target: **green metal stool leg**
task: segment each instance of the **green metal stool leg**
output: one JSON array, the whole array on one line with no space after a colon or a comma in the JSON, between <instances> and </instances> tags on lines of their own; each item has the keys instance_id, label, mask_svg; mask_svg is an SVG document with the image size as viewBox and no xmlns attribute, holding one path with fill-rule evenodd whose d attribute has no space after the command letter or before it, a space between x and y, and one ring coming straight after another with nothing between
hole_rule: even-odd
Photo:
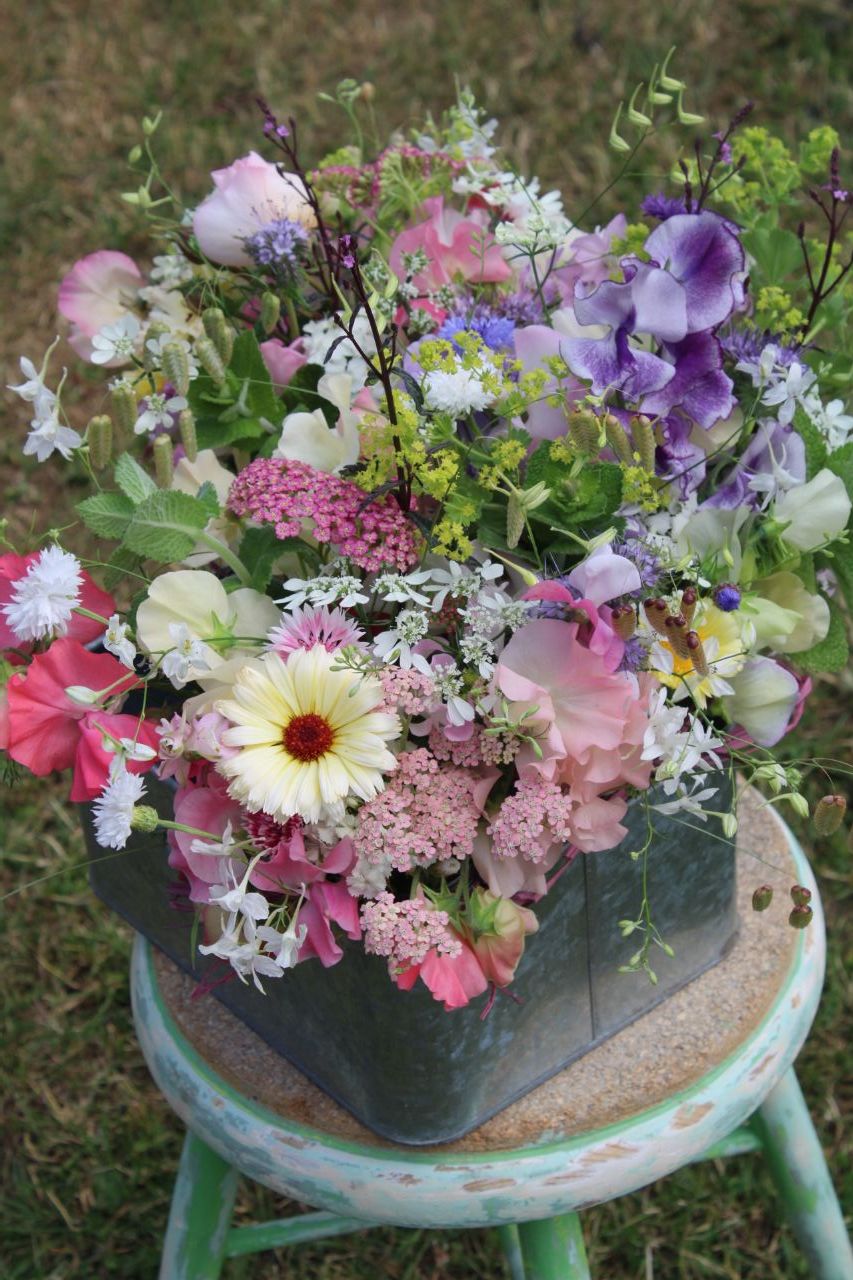
<instances>
[{"instance_id":1,"label":"green metal stool leg","mask_svg":"<svg viewBox=\"0 0 853 1280\"><path fill-rule=\"evenodd\" d=\"M789 1069L762 1105L751 1122L762 1141L765 1157L797 1239L809 1262L814 1280L853 1280L853 1252L823 1152L816 1134L794 1070Z\"/></svg>"},{"instance_id":2,"label":"green metal stool leg","mask_svg":"<svg viewBox=\"0 0 853 1280\"><path fill-rule=\"evenodd\" d=\"M591 1280L579 1217L574 1212L557 1217L519 1224L518 1228L526 1280Z\"/></svg>"},{"instance_id":3,"label":"green metal stool leg","mask_svg":"<svg viewBox=\"0 0 853 1280\"><path fill-rule=\"evenodd\" d=\"M238 1172L191 1132L187 1131L175 1184L159 1272L160 1280L218 1280L225 1256L225 1246L232 1215L238 1177Z\"/></svg>"},{"instance_id":4,"label":"green metal stool leg","mask_svg":"<svg viewBox=\"0 0 853 1280\"><path fill-rule=\"evenodd\" d=\"M498 1232L506 1260L509 1268L511 1280L526 1280L524 1262L522 1255L518 1227L511 1224L499 1227Z\"/></svg>"}]
</instances>

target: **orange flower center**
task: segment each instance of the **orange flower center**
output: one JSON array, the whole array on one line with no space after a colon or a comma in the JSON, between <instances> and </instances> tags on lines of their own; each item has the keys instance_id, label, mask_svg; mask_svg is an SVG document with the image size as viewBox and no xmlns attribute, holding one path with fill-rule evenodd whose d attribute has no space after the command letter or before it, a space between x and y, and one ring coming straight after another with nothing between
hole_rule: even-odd
<instances>
[{"instance_id":1,"label":"orange flower center","mask_svg":"<svg viewBox=\"0 0 853 1280\"><path fill-rule=\"evenodd\" d=\"M324 717L314 713L295 716L286 726L283 737L283 744L288 753L296 759L305 762L310 762L316 760L326 753L333 744L334 734L332 727Z\"/></svg>"}]
</instances>

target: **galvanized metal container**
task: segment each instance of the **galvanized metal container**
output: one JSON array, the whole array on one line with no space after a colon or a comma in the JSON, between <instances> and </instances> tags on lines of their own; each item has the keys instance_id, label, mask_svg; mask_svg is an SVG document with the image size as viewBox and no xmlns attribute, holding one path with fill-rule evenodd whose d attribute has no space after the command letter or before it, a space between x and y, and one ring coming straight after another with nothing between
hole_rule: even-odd
<instances>
[{"instance_id":1,"label":"galvanized metal container","mask_svg":"<svg viewBox=\"0 0 853 1280\"><path fill-rule=\"evenodd\" d=\"M638 947L637 935L622 939L617 921L636 917L642 898L643 863L629 857L646 839L646 811L635 804L628 814L629 835L616 850L579 856L535 909L541 927L529 940L511 990L516 1000L500 992L486 1018L481 1017L484 999L447 1014L420 983L404 994L390 982L385 961L344 940L344 960L327 970L315 959L266 984L266 996L235 979L215 986L206 998L215 998L374 1132L402 1144L431 1144L458 1139L719 961L736 936L735 849L713 818L701 831L679 820L656 816L656 832L648 857L647 888L656 927L676 952L671 959L655 948L656 987L642 974L617 972ZM164 836L136 833L121 856L105 856L94 840L88 808L82 814L91 856L90 879L96 894L186 971L203 979L214 963L193 952L192 914L175 894L178 875L168 866ZM165 817L170 813L172 791L153 782L148 793ZM720 775L721 809L727 807L727 779Z\"/></svg>"}]
</instances>

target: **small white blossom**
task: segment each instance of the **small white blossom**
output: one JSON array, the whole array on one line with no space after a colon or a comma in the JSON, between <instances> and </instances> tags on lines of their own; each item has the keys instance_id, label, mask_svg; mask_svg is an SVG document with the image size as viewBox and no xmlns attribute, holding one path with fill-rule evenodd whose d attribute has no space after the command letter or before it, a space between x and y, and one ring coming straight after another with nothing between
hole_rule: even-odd
<instances>
[{"instance_id":1,"label":"small white blossom","mask_svg":"<svg viewBox=\"0 0 853 1280\"><path fill-rule=\"evenodd\" d=\"M127 361L133 356L141 326L137 317L129 311L114 323L104 326L93 336L91 360L93 364L106 364L116 360Z\"/></svg>"},{"instance_id":2,"label":"small white blossom","mask_svg":"<svg viewBox=\"0 0 853 1280\"><path fill-rule=\"evenodd\" d=\"M172 249L168 254L154 256L150 276L152 281L169 289L177 288L193 279L194 273L193 266L181 251Z\"/></svg>"},{"instance_id":3,"label":"small white blossom","mask_svg":"<svg viewBox=\"0 0 853 1280\"><path fill-rule=\"evenodd\" d=\"M455 371L434 370L426 373L422 384L425 406L429 409L448 413L457 418L487 408L494 400L494 394L473 369L459 369Z\"/></svg>"},{"instance_id":4,"label":"small white blossom","mask_svg":"<svg viewBox=\"0 0 853 1280\"><path fill-rule=\"evenodd\" d=\"M716 788L706 788L699 790L694 789L692 793L682 792L673 799L662 803L650 805L651 809L667 816L671 816L681 813L689 813L703 821L707 821L707 815L703 808L705 803L718 793Z\"/></svg>"},{"instance_id":5,"label":"small white blossom","mask_svg":"<svg viewBox=\"0 0 853 1280\"><path fill-rule=\"evenodd\" d=\"M31 428L22 450L25 456L35 455L38 462L45 462L56 450L66 461L70 458L72 451L82 445L82 438L77 431L64 425L58 417L58 411L55 406L42 416L35 417L31 423Z\"/></svg>"},{"instance_id":6,"label":"small white blossom","mask_svg":"<svg viewBox=\"0 0 853 1280\"><path fill-rule=\"evenodd\" d=\"M798 404L802 403L815 379L815 373L806 366L794 361L777 379L772 378L761 398L761 404L777 409L777 419L784 424L788 424L792 421Z\"/></svg>"},{"instance_id":7,"label":"small white blossom","mask_svg":"<svg viewBox=\"0 0 853 1280\"><path fill-rule=\"evenodd\" d=\"M446 706L448 719L451 724L458 726L471 722L475 717L475 708L461 696L463 685L462 674L455 662L438 660L431 666L430 673L434 682L435 692L439 695Z\"/></svg>"},{"instance_id":8,"label":"small white blossom","mask_svg":"<svg viewBox=\"0 0 853 1280\"><path fill-rule=\"evenodd\" d=\"M298 955L307 935L307 925L298 923L298 907L286 930L280 931L268 925L262 925L257 930L257 935L273 953L271 957L280 970L284 971L294 967L298 960Z\"/></svg>"},{"instance_id":9,"label":"small white blossom","mask_svg":"<svg viewBox=\"0 0 853 1280\"><path fill-rule=\"evenodd\" d=\"M229 819L219 840L195 838L190 842L190 852L199 854L221 857L231 857L236 847L236 842L233 835L233 827Z\"/></svg>"},{"instance_id":10,"label":"small white blossom","mask_svg":"<svg viewBox=\"0 0 853 1280\"><path fill-rule=\"evenodd\" d=\"M231 883L224 885L212 885L210 891L210 901L230 916L236 917L239 915L253 921L265 920L270 912L270 904L262 893L250 891L248 887L250 874L257 859L254 859L249 865L241 881L237 881L236 876L232 869L229 873Z\"/></svg>"},{"instance_id":11,"label":"small white blossom","mask_svg":"<svg viewBox=\"0 0 853 1280\"><path fill-rule=\"evenodd\" d=\"M360 579L346 574L335 575L327 574L311 579L290 578L282 584L289 595L276 601L287 609L295 611L307 603L315 607L337 603L345 608L368 603L369 598Z\"/></svg>"},{"instance_id":12,"label":"small white blossom","mask_svg":"<svg viewBox=\"0 0 853 1280\"><path fill-rule=\"evenodd\" d=\"M82 579L80 564L76 557L57 546L51 546L41 552L37 560L30 564L25 575L12 583L11 600L1 608L9 626L19 641L28 642L65 634L74 609L79 602Z\"/></svg>"},{"instance_id":13,"label":"small white blossom","mask_svg":"<svg viewBox=\"0 0 853 1280\"><path fill-rule=\"evenodd\" d=\"M365 386L368 370L367 365L352 342L332 317L307 322L303 327L301 337L304 351L309 363L325 366L327 373L345 373L352 379L352 393ZM357 315L353 323L353 334L361 349L369 356L374 356L376 349L369 322L365 315ZM338 339L342 339L327 360L330 349Z\"/></svg>"},{"instance_id":14,"label":"small white blossom","mask_svg":"<svg viewBox=\"0 0 853 1280\"><path fill-rule=\"evenodd\" d=\"M347 877L347 887L351 895L358 898L374 899L385 890L388 879L393 869L390 860L385 860L375 863L359 857L352 870Z\"/></svg>"},{"instance_id":15,"label":"small white blossom","mask_svg":"<svg viewBox=\"0 0 853 1280\"><path fill-rule=\"evenodd\" d=\"M374 643L374 653L384 661L390 662L396 659L402 669L408 670L413 668L427 675L432 675L431 669L425 658L414 651L414 646L426 636L429 626L429 619L426 613L419 610L411 609L401 611L394 620L394 626L378 636Z\"/></svg>"},{"instance_id":16,"label":"small white blossom","mask_svg":"<svg viewBox=\"0 0 853 1280\"><path fill-rule=\"evenodd\" d=\"M109 619L107 629L102 639L102 644L107 651L112 653L127 667L132 670L136 656L136 649L132 641L128 637L128 631L127 624L123 623L117 614L113 614Z\"/></svg>"},{"instance_id":17,"label":"small white blossom","mask_svg":"<svg viewBox=\"0 0 853 1280\"><path fill-rule=\"evenodd\" d=\"M191 668L200 669L209 669L210 665L206 657L205 647L202 641L191 633L185 623L169 623L169 634L175 646L163 656L160 665L162 672L178 689L189 680Z\"/></svg>"},{"instance_id":18,"label":"small white blossom","mask_svg":"<svg viewBox=\"0 0 853 1280\"><path fill-rule=\"evenodd\" d=\"M267 977L280 977L284 971L274 960L262 951L263 940L257 937L257 932L251 919L244 919L241 934L235 919L228 922L229 926L213 944L199 946L200 953L214 956L228 961L241 981L245 983L250 975L256 988L263 994L264 989L260 981L260 975Z\"/></svg>"},{"instance_id":19,"label":"small white blossom","mask_svg":"<svg viewBox=\"0 0 853 1280\"><path fill-rule=\"evenodd\" d=\"M437 586L437 591L433 598L433 609L437 611L441 609L448 598L467 600L479 594L486 583L494 582L504 574L502 566L487 559L483 564L472 569L455 561L449 561L445 567L432 569L432 577Z\"/></svg>"},{"instance_id":20,"label":"small white blossom","mask_svg":"<svg viewBox=\"0 0 853 1280\"><path fill-rule=\"evenodd\" d=\"M373 591L385 602L412 603L426 606L430 603L429 598L419 588L431 589L432 570L427 569L417 571L406 575L391 573L385 573L378 576L373 583Z\"/></svg>"},{"instance_id":21,"label":"small white blossom","mask_svg":"<svg viewBox=\"0 0 853 1280\"><path fill-rule=\"evenodd\" d=\"M45 386L44 379L44 369L38 371L32 361L22 355L19 360L19 365L26 381L20 384L7 386L7 388L26 402L36 404L52 404L56 398L54 393Z\"/></svg>"},{"instance_id":22,"label":"small white blossom","mask_svg":"<svg viewBox=\"0 0 853 1280\"><path fill-rule=\"evenodd\" d=\"M119 850L124 848L131 833L134 808L144 794L144 782L140 776L123 771L110 780L93 805L93 815L96 839L100 846Z\"/></svg>"},{"instance_id":23,"label":"small white blossom","mask_svg":"<svg viewBox=\"0 0 853 1280\"><path fill-rule=\"evenodd\" d=\"M831 452L844 447L853 432L853 415L846 414L844 402L839 399L834 399L824 406L816 394L808 394L804 401L805 410L826 441Z\"/></svg>"},{"instance_id":24,"label":"small white blossom","mask_svg":"<svg viewBox=\"0 0 853 1280\"><path fill-rule=\"evenodd\" d=\"M173 417L188 407L188 401L184 397L176 395L167 398L163 393L151 393L145 400L146 407L139 415L134 426L134 432L138 435L149 433L158 428L170 429L173 424Z\"/></svg>"}]
</instances>

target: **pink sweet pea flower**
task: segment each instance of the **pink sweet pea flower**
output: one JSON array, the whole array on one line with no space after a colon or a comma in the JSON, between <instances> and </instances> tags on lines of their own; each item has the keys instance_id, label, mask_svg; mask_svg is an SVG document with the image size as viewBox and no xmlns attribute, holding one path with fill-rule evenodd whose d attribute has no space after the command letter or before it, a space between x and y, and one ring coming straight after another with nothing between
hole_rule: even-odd
<instances>
[{"instance_id":1,"label":"pink sweet pea flower","mask_svg":"<svg viewBox=\"0 0 853 1280\"><path fill-rule=\"evenodd\" d=\"M297 371L308 362L304 351L304 341L300 338L286 346L279 338L271 338L260 344L260 350L276 391L279 392L287 386Z\"/></svg>"},{"instance_id":2,"label":"pink sweet pea flower","mask_svg":"<svg viewBox=\"0 0 853 1280\"><path fill-rule=\"evenodd\" d=\"M76 640L63 638L54 642L46 652L35 656L25 672L13 674L8 685L8 754L37 776L45 776L54 770L67 768L74 764L81 735L81 722L90 716L101 714L95 708L74 702L65 692L69 686L82 686L96 691L110 687L108 699L112 699L139 685L140 681L111 655L90 653Z\"/></svg>"},{"instance_id":3,"label":"pink sweet pea flower","mask_svg":"<svg viewBox=\"0 0 853 1280\"><path fill-rule=\"evenodd\" d=\"M476 934L472 946L486 979L498 987L505 987L511 982L524 951L526 935L538 931L538 920L531 910L481 888L476 888L471 896L470 907Z\"/></svg>"},{"instance_id":4,"label":"pink sweet pea flower","mask_svg":"<svg viewBox=\"0 0 853 1280\"><path fill-rule=\"evenodd\" d=\"M299 923L306 925L307 933L298 955L300 961L316 956L324 967L330 967L339 962L344 954L335 938L331 927L332 923L337 924L352 941L362 938L358 902L349 892L344 881L335 882L324 880L315 883L308 888L299 915Z\"/></svg>"},{"instance_id":5,"label":"pink sweet pea flower","mask_svg":"<svg viewBox=\"0 0 853 1280\"><path fill-rule=\"evenodd\" d=\"M548 601L563 604L576 613L587 616L588 622L579 623L578 637L583 646L600 656L604 661L608 671L615 671L623 660L625 644L616 634L610 625L610 613L608 609L602 610L591 599L578 599L568 587L555 580L546 580L527 590L523 595L523 599Z\"/></svg>"},{"instance_id":6,"label":"pink sweet pea flower","mask_svg":"<svg viewBox=\"0 0 853 1280\"><path fill-rule=\"evenodd\" d=\"M461 939L461 951L455 956L440 954L433 948L422 962L392 976L400 990L410 990L419 976L436 1000L443 1001L445 1011L463 1007L473 998L483 993L488 988L488 982L475 952L465 940Z\"/></svg>"},{"instance_id":7,"label":"pink sweet pea flower","mask_svg":"<svg viewBox=\"0 0 853 1280\"><path fill-rule=\"evenodd\" d=\"M37 552L24 556L8 553L0 556L0 650L15 648L19 650L32 648L17 639L6 621L1 607L12 600L12 586L19 579L25 576L30 565L40 558ZM101 590L86 571L81 571L80 605L107 620L116 610L115 600L106 592ZM105 624L75 613L69 622L66 637L86 644L104 634Z\"/></svg>"},{"instance_id":8,"label":"pink sweet pea flower","mask_svg":"<svg viewBox=\"0 0 853 1280\"><path fill-rule=\"evenodd\" d=\"M452 208L445 208L443 197L433 197L424 201L423 208L427 215L426 219L400 233L392 245L389 258L391 268L401 281L407 277L402 255L422 250L429 259L427 268L413 277L413 283L419 294L426 295L459 278L465 281L500 283L509 279L512 274L510 267L480 214L468 218Z\"/></svg>"},{"instance_id":9,"label":"pink sweet pea flower","mask_svg":"<svg viewBox=\"0 0 853 1280\"><path fill-rule=\"evenodd\" d=\"M98 796L107 782L111 766L116 758L116 750L110 751L105 743L104 732L119 743L122 738L151 749L154 753L149 760L126 759L125 766L129 773L143 773L157 763L156 752L159 740L154 724L129 714L110 714L88 708L87 714L78 722L79 736L75 753L73 781L69 799L75 803L87 802Z\"/></svg>"},{"instance_id":10,"label":"pink sweet pea flower","mask_svg":"<svg viewBox=\"0 0 853 1280\"><path fill-rule=\"evenodd\" d=\"M568 582L579 595L599 605L641 590L642 584L639 572L634 564L626 558L615 553L608 544L598 548L567 575Z\"/></svg>"},{"instance_id":11,"label":"pink sweet pea flower","mask_svg":"<svg viewBox=\"0 0 853 1280\"><path fill-rule=\"evenodd\" d=\"M116 323L135 303L138 291L144 282L141 272L133 260L122 252L101 249L78 260L61 282L58 297L58 308L63 317L71 322L70 344L83 359L90 360L93 348L90 340L104 326Z\"/></svg>"},{"instance_id":12,"label":"pink sweet pea flower","mask_svg":"<svg viewBox=\"0 0 853 1280\"><path fill-rule=\"evenodd\" d=\"M533 722L542 729L541 759L526 745L519 754L518 762L521 773L532 770L553 781L559 781L563 762L582 759L593 746L612 751L621 744L631 707L638 697L635 677L614 671L600 654L584 647L578 640L578 624L539 618L517 630L500 656L495 679L498 688L513 705L513 715L537 707Z\"/></svg>"},{"instance_id":13,"label":"pink sweet pea flower","mask_svg":"<svg viewBox=\"0 0 853 1280\"><path fill-rule=\"evenodd\" d=\"M233 831L242 824L242 807L228 796L226 782L211 772L208 785L182 787L176 794L174 804L175 821L222 838L230 821ZM170 846L169 865L183 873L189 882L191 902L209 903L211 885L229 884L231 872L239 879L242 875L242 863L237 859L193 850L192 846L201 839L186 832L169 830L167 838Z\"/></svg>"},{"instance_id":14,"label":"pink sweet pea flower","mask_svg":"<svg viewBox=\"0 0 853 1280\"><path fill-rule=\"evenodd\" d=\"M273 221L284 219L298 222L310 230L316 223L301 179L295 174L281 174L276 165L265 160L253 151L230 165L211 174L216 189L196 208L193 220L193 230L202 253L213 262L232 267L250 267L253 261L243 246L246 239Z\"/></svg>"}]
</instances>

